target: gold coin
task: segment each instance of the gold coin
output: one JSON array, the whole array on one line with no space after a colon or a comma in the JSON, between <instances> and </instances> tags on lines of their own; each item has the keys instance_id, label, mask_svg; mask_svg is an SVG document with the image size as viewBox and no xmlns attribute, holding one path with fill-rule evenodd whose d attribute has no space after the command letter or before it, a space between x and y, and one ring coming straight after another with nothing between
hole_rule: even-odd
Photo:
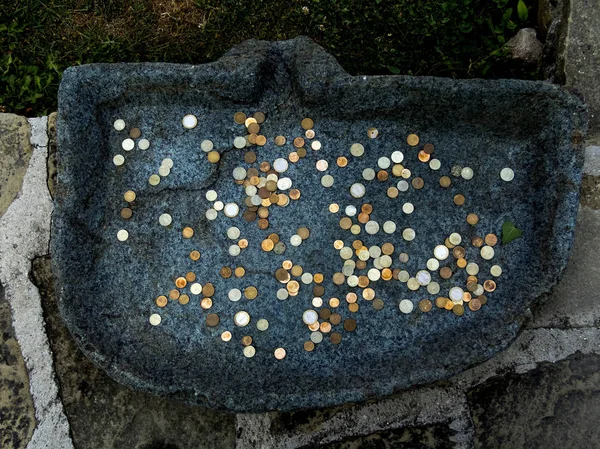
<instances>
[{"instance_id":1,"label":"gold coin","mask_svg":"<svg viewBox=\"0 0 600 449\"><path fill-rule=\"evenodd\" d=\"M261 244L261 247L263 251L267 252L272 251L273 247L274 249L274 245L273 241L267 238L268 239L263 240Z\"/></svg>"},{"instance_id":2,"label":"gold coin","mask_svg":"<svg viewBox=\"0 0 600 449\"><path fill-rule=\"evenodd\" d=\"M244 276L245 274L245 268L241 266L234 268L234 275L238 278L240 278Z\"/></svg>"},{"instance_id":3,"label":"gold coin","mask_svg":"<svg viewBox=\"0 0 600 449\"><path fill-rule=\"evenodd\" d=\"M184 305L188 303L189 303L189 299L190 299L188 295L186 294L182 294L178 299L180 304Z\"/></svg>"},{"instance_id":4,"label":"gold coin","mask_svg":"<svg viewBox=\"0 0 600 449\"><path fill-rule=\"evenodd\" d=\"M277 146L282 146L286 143L286 139L284 136L280 135L276 137L275 137L274 141Z\"/></svg>"},{"instance_id":5,"label":"gold coin","mask_svg":"<svg viewBox=\"0 0 600 449\"><path fill-rule=\"evenodd\" d=\"M457 261L457 266L460 268L465 268L467 264L467 263L466 259L462 258L459 258Z\"/></svg>"},{"instance_id":6,"label":"gold coin","mask_svg":"<svg viewBox=\"0 0 600 449\"><path fill-rule=\"evenodd\" d=\"M281 360L285 358L286 356L286 352L284 348L278 348L274 350L274 355L277 360Z\"/></svg>"},{"instance_id":7,"label":"gold coin","mask_svg":"<svg viewBox=\"0 0 600 449\"><path fill-rule=\"evenodd\" d=\"M220 154L216 151L211 151L207 154L207 158L210 163L217 163L220 159Z\"/></svg>"},{"instance_id":8,"label":"gold coin","mask_svg":"<svg viewBox=\"0 0 600 449\"><path fill-rule=\"evenodd\" d=\"M256 298L258 293L257 288L253 286L251 286L244 289L244 294L246 298L252 300Z\"/></svg>"},{"instance_id":9,"label":"gold coin","mask_svg":"<svg viewBox=\"0 0 600 449\"><path fill-rule=\"evenodd\" d=\"M291 274L296 277L301 276L303 272L303 270L302 266L298 265L294 265L291 269Z\"/></svg>"},{"instance_id":10,"label":"gold coin","mask_svg":"<svg viewBox=\"0 0 600 449\"><path fill-rule=\"evenodd\" d=\"M183 277L178 277L175 281L175 285L179 288L184 288L187 284L187 282L185 278Z\"/></svg>"},{"instance_id":11,"label":"gold coin","mask_svg":"<svg viewBox=\"0 0 600 449\"><path fill-rule=\"evenodd\" d=\"M286 289L290 292L298 292L300 287L299 283L297 281L293 280L292 280L286 284Z\"/></svg>"},{"instance_id":12,"label":"gold coin","mask_svg":"<svg viewBox=\"0 0 600 449\"><path fill-rule=\"evenodd\" d=\"M448 298L442 297L437 297L435 301L436 308L437 307L441 309L445 308L447 301L448 303Z\"/></svg>"},{"instance_id":13,"label":"gold coin","mask_svg":"<svg viewBox=\"0 0 600 449\"><path fill-rule=\"evenodd\" d=\"M194 234L194 230L190 227L185 227L182 231L182 233L183 237L187 239L191 238Z\"/></svg>"},{"instance_id":14,"label":"gold coin","mask_svg":"<svg viewBox=\"0 0 600 449\"><path fill-rule=\"evenodd\" d=\"M258 135L256 138L256 144L260 146L264 146L266 143L266 137L263 135Z\"/></svg>"},{"instance_id":15,"label":"gold coin","mask_svg":"<svg viewBox=\"0 0 600 449\"><path fill-rule=\"evenodd\" d=\"M348 160L346 157L342 156L337 158L336 163L339 167L346 167L348 164Z\"/></svg>"},{"instance_id":16,"label":"gold coin","mask_svg":"<svg viewBox=\"0 0 600 449\"><path fill-rule=\"evenodd\" d=\"M392 255L395 249L393 244L388 242L387 242L382 245L381 250L384 255Z\"/></svg>"},{"instance_id":17,"label":"gold coin","mask_svg":"<svg viewBox=\"0 0 600 449\"><path fill-rule=\"evenodd\" d=\"M302 147L303 148L298 148L297 153L300 158L302 158L306 157L307 153L306 149Z\"/></svg>"},{"instance_id":18,"label":"gold coin","mask_svg":"<svg viewBox=\"0 0 600 449\"><path fill-rule=\"evenodd\" d=\"M320 324L319 329L322 333L328 333L330 332L332 327L331 324L327 322L324 322Z\"/></svg>"},{"instance_id":19,"label":"gold coin","mask_svg":"<svg viewBox=\"0 0 600 449\"><path fill-rule=\"evenodd\" d=\"M407 137L407 141L408 145L413 146L417 146L419 142L419 137L415 134L409 134Z\"/></svg>"},{"instance_id":20,"label":"gold coin","mask_svg":"<svg viewBox=\"0 0 600 449\"><path fill-rule=\"evenodd\" d=\"M355 313L359 310L359 306L358 303L352 303L348 305L348 308L350 312Z\"/></svg>"},{"instance_id":21,"label":"gold coin","mask_svg":"<svg viewBox=\"0 0 600 449\"><path fill-rule=\"evenodd\" d=\"M211 298L206 297L201 300L200 305L202 308L206 310L211 308L213 303Z\"/></svg>"},{"instance_id":22,"label":"gold coin","mask_svg":"<svg viewBox=\"0 0 600 449\"><path fill-rule=\"evenodd\" d=\"M452 309L452 312L457 316L462 316L464 313L464 306L461 304L455 304Z\"/></svg>"},{"instance_id":23,"label":"gold coin","mask_svg":"<svg viewBox=\"0 0 600 449\"><path fill-rule=\"evenodd\" d=\"M297 234L304 240L308 239L310 235L310 233L309 229L305 227L302 227L297 230Z\"/></svg>"},{"instance_id":24,"label":"gold coin","mask_svg":"<svg viewBox=\"0 0 600 449\"><path fill-rule=\"evenodd\" d=\"M304 130L308 130L313 128L314 126L314 121L310 118L304 118L301 122L301 126Z\"/></svg>"},{"instance_id":25,"label":"gold coin","mask_svg":"<svg viewBox=\"0 0 600 449\"><path fill-rule=\"evenodd\" d=\"M333 274L332 280L335 285L343 285L345 282L345 277L342 273L338 272L337 272Z\"/></svg>"},{"instance_id":26,"label":"gold coin","mask_svg":"<svg viewBox=\"0 0 600 449\"><path fill-rule=\"evenodd\" d=\"M334 298L330 298L329 302L329 306L333 308L335 308L339 307L340 301L338 298L332 297ZM332 323L333 324L337 324L335 323L333 323L330 318L330 320ZM338 325L339 323L339 322L337 323ZM340 318L341 320L341 317Z\"/></svg>"},{"instance_id":27,"label":"gold coin","mask_svg":"<svg viewBox=\"0 0 600 449\"><path fill-rule=\"evenodd\" d=\"M352 225L352 220L348 217L344 217L340 220L339 224L341 229L348 230Z\"/></svg>"},{"instance_id":28,"label":"gold coin","mask_svg":"<svg viewBox=\"0 0 600 449\"><path fill-rule=\"evenodd\" d=\"M168 301L166 296L162 295L161 295L156 298L156 303L158 307L162 307L161 308L166 306Z\"/></svg>"},{"instance_id":29,"label":"gold coin","mask_svg":"<svg viewBox=\"0 0 600 449\"><path fill-rule=\"evenodd\" d=\"M136 199L136 195L134 191L130 190L124 193L124 200L129 203L134 201Z\"/></svg>"},{"instance_id":30,"label":"gold coin","mask_svg":"<svg viewBox=\"0 0 600 449\"><path fill-rule=\"evenodd\" d=\"M397 198L399 194L399 190L395 187L394 188L393 186L388 188L386 193L389 198Z\"/></svg>"},{"instance_id":31,"label":"gold coin","mask_svg":"<svg viewBox=\"0 0 600 449\"><path fill-rule=\"evenodd\" d=\"M238 246L242 249L244 249L248 247L248 240L246 239L240 239L238 242Z\"/></svg>"},{"instance_id":32,"label":"gold coin","mask_svg":"<svg viewBox=\"0 0 600 449\"><path fill-rule=\"evenodd\" d=\"M234 119L235 123L240 124L240 125L245 123L246 118L246 114L242 112L238 112L234 114Z\"/></svg>"},{"instance_id":33,"label":"gold coin","mask_svg":"<svg viewBox=\"0 0 600 449\"><path fill-rule=\"evenodd\" d=\"M189 257L194 261L195 261L199 260L200 256L200 252L196 250L192 250L194 251L191 251Z\"/></svg>"},{"instance_id":34,"label":"gold coin","mask_svg":"<svg viewBox=\"0 0 600 449\"><path fill-rule=\"evenodd\" d=\"M444 188L446 188L450 186L451 184L451 179L447 176L442 176L440 179L440 186Z\"/></svg>"},{"instance_id":35,"label":"gold coin","mask_svg":"<svg viewBox=\"0 0 600 449\"><path fill-rule=\"evenodd\" d=\"M428 299L422 299L418 304L419 309L423 312L429 312L432 308L432 302Z\"/></svg>"},{"instance_id":36,"label":"gold coin","mask_svg":"<svg viewBox=\"0 0 600 449\"><path fill-rule=\"evenodd\" d=\"M196 280L196 276L195 273L191 272L187 272L189 273L186 273L185 278L187 282L192 282Z\"/></svg>"},{"instance_id":37,"label":"gold coin","mask_svg":"<svg viewBox=\"0 0 600 449\"><path fill-rule=\"evenodd\" d=\"M319 273L315 273L313 277L313 281L318 284L320 284L323 282L324 278L323 274Z\"/></svg>"},{"instance_id":38,"label":"gold coin","mask_svg":"<svg viewBox=\"0 0 600 449\"><path fill-rule=\"evenodd\" d=\"M122 218L127 219L131 218L132 214L132 210L129 208L123 208L120 214Z\"/></svg>"},{"instance_id":39,"label":"gold coin","mask_svg":"<svg viewBox=\"0 0 600 449\"><path fill-rule=\"evenodd\" d=\"M252 117L248 117L244 122L244 125L247 127L251 125L249 124L256 123L257 123L257 121L256 119Z\"/></svg>"},{"instance_id":40,"label":"gold coin","mask_svg":"<svg viewBox=\"0 0 600 449\"><path fill-rule=\"evenodd\" d=\"M208 326L213 327L217 326L220 320L218 315L216 314L208 314L206 318L206 322Z\"/></svg>"},{"instance_id":41,"label":"gold coin","mask_svg":"<svg viewBox=\"0 0 600 449\"><path fill-rule=\"evenodd\" d=\"M446 298L446 302L444 308L447 310L452 310L454 306L454 302L448 298Z\"/></svg>"},{"instance_id":42,"label":"gold coin","mask_svg":"<svg viewBox=\"0 0 600 449\"><path fill-rule=\"evenodd\" d=\"M305 142L303 138L299 137L298 137L294 139L293 144L296 148L300 148L304 146Z\"/></svg>"},{"instance_id":43,"label":"gold coin","mask_svg":"<svg viewBox=\"0 0 600 449\"><path fill-rule=\"evenodd\" d=\"M392 279L393 277L393 271L388 268L384 268L381 272L381 277L384 281L388 281Z\"/></svg>"},{"instance_id":44,"label":"gold coin","mask_svg":"<svg viewBox=\"0 0 600 449\"><path fill-rule=\"evenodd\" d=\"M256 144L257 134L255 133L250 133L246 138L249 143L253 145Z\"/></svg>"}]
</instances>

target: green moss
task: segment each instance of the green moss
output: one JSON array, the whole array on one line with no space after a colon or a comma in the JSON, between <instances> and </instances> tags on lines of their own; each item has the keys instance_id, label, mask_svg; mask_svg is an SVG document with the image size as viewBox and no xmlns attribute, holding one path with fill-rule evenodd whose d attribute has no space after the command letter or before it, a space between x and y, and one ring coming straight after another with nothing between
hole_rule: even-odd
<instances>
[{"instance_id":1,"label":"green moss","mask_svg":"<svg viewBox=\"0 0 600 449\"><path fill-rule=\"evenodd\" d=\"M475 77L498 78L536 78L539 74L526 72L508 61L502 47L518 28L531 25L523 7L531 6L532 0L395 0L219 0L22 0L15 2L3 2L0 6L0 109L27 115L45 114L56 109L56 97L62 71L68 66L96 62L164 61L186 63L199 63L215 60L231 47L246 39L282 40L303 34L311 37L336 57L346 70L354 74L385 74L394 73L468 78Z\"/></svg>"}]
</instances>

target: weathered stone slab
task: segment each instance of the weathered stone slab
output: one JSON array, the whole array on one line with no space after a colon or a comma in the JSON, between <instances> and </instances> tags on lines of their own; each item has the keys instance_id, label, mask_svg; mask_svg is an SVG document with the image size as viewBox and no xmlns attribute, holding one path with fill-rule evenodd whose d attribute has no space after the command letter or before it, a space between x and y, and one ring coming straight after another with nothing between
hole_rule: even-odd
<instances>
[{"instance_id":1,"label":"weathered stone slab","mask_svg":"<svg viewBox=\"0 0 600 449\"><path fill-rule=\"evenodd\" d=\"M0 216L2 216L8 207L15 198L21 188L24 176L27 169L32 152L32 147L30 143L30 126L26 118L12 114L0 113Z\"/></svg>"},{"instance_id":2,"label":"weathered stone slab","mask_svg":"<svg viewBox=\"0 0 600 449\"><path fill-rule=\"evenodd\" d=\"M313 42L302 38L277 44L249 40L214 63L200 66L154 65L92 65L66 70L61 88L58 119L59 169L52 243L60 311L84 352L116 379L131 386L201 404L241 411L254 411L324 406L386 395L404 388L444 378L485 360L512 342L531 303L557 283L572 242L583 158L580 146L587 125L581 101L555 85L518 81L458 81L430 78L394 77L351 77ZM457 316L445 310L399 312L399 300L408 299L415 307L422 298L436 299L422 287L414 293L398 280L371 283L385 307L379 312L361 297L358 311L351 312L344 300L348 291L365 292L330 282L343 263L332 242L341 238L348 247L358 237L367 247L388 242L394 245L392 268L405 269L413 276L452 231L464 236L467 259L481 263L480 281L488 279L491 263L499 263L505 270L481 311ZM261 129L268 138L266 145L255 149L259 162L284 157L294 150L290 142L303 133L299 121L310 116L321 147L284 172L303 195L285 208L271 206L265 231L240 217L206 220L206 191L214 188L222 201L243 203L243 189L230 177L234 167L258 166L243 163L244 152L233 148L233 139L248 132L231 118L237 112L265 111L267 118ZM301 318L304 310L313 308L314 283L301 284L299 296L280 301L274 292L282 286L273 275L286 258L309 273L323 273L324 299L340 297L342 320L355 319L359 326L352 334L338 325L332 329L342 334L342 344L333 346L326 337L313 353L302 350L310 335ZM385 192L399 180L391 175L389 183L362 180L363 168L378 168L378 159L400 149L405 155L404 165L424 180L424 189L411 189L393 201ZM154 299L174 288L173 279L193 270L201 283L210 282L216 287L211 310L202 310L198 296L185 306L171 300L165 309L156 306ZM327 212L333 200L342 206L372 204L372 221L395 220L397 232L368 234L362 226L357 237L338 227L343 214ZM523 237L507 245L497 244L494 260L486 263L469 243L473 235L500 234L503 221L511 219L523 230ZM418 148L407 146L407 135L413 132L436 147L433 156L442 161L439 172L417 160ZM227 254L231 241L224 236L230 225L239 227L250 245L236 258ZM449 282L432 273L446 297L451 286L465 283L467 274L451 258L442 263L456 272ZM134 126L151 142L147 150L122 151L121 144ZM288 246L282 255L260 251L261 241L275 231ZM148 178L168 156L175 162L171 174L157 186L149 186ZM253 300L229 301L228 291L256 285L260 296ZM132 220L120 218L125 190L136 191ZM199 146L204 139L211 139L220 155L219 164L210 164ZM325 189L315 163L327 159L335 186ZM470 182L451 174L453 165L471 166L476 174ZM311 236L297 248L289 240L301 225L310 228ZM251 335L257 355L247 360L242 354L241 337ZM244 278L220 278L219 268L245 266ZM368 195L361 199L351 198L348 189L353 182L365 182ZM243 309L250 313L251 325L240 329L233 324L233 315ZM187 131L181 126L182 116L192 113L200 119L197 127ZM510 166L517 173L513 182L500 181L499 171ZM170 212L174 221L167 229L157 224L160 213ZM353 157L348 148L357 141L365 146L365 156ZM416 240L406 242L401 234L407 226L416 229ZM256 319L267 318L271 324L267 332L256 330ZM207 326L206 318L210 312L220 315L219 326ZM125 165L117 168L111 163L116 153L125 154ZM472 228L465 219L468 212L478 213L479 223ZM439 184L441 174L450 176L453 184L445 191ZM279 133L287 137L287 145L279 148L272 141ZM466 196L465 206L457 208L452 199L458 193ZM284 361L272 357L277 346L287 349ZM194 227L194 238L182 239L183 226ZM416 205L410 216L400 209L407 200ZM195 263L187 256L192 249L200 250L202 258ZM121 228L130 232L126 243L115 238ZM112 125L118 117L128 126L120 133ZM161 326L149 325L150 314L160 314ZM368 139L367 128L378 127L380 137ZM337 167L337 156L349 157L348 167ZM233 341L222 342L221 332L232 331ZM399 263L400 252L410 253L409 263Z\"/></svg>"}]
</instances>

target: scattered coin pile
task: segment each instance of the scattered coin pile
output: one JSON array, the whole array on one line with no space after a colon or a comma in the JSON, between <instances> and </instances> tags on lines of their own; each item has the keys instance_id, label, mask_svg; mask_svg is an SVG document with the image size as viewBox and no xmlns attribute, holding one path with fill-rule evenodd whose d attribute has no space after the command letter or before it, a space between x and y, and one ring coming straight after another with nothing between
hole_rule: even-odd
<instances>
[{"instance_id":1,"label":"scattered coin pile","mask_svg":"<svg viewBox=\"0 0 600 449\"><path fill-rule=\"evenodd\" d=\"M266 136L261 128L267 118L261 111L249 116L239 111L232 118L241 133L232 137L230 148L239 150L239 164L231 172L231 181L244 192L241 203L221 201L217 190L207 190L204 195L210 206L199 220L233 220L222 239L229 242L228 255L236 257L246 248L254 248L261 257L282 257L281 265L272 274L282 287L272 291L260 292L254 284L217 292L209 279L200 280L191 270L174 279L173 288L166 292L158 292L153 301L157 310L148 317L152 326L159 326L163 320L160 310L176 304L184 306L194 300L206 313L203 319L209 328L224 327L222 317L210 311L215 300L242 304L262 296L281 302L297 296L307 305L298 318L306 327L307 336L302 348L309 353L326 340L337 346L361 324L351 316L367 305L378 311L393 303L398 314L429 313L435 309L458 316L479 310L496 288L496 279L502 275L502 268L493 262L499 238L493 233L467 238L458 232L451 232L444 241L432 242L430 256L422 269L412 273L402 268L412 256L422 258L397 249L390 237L398 234L406 243L420 238L418 224L402 227L393 220L378 221L374 218L378 212L368 199L372 183L383 183L389 198L401 201L400 213L409 216L420 206L417 202L402 201L402 193L412 190L417 192L426 187L424 179L413 173L420 164L435 172L441 171L442 161L436 158L434 143L422 143L418 135L413 133L406 136L406 144L387 156L380 156L362 171L362 179L335 179L329 168L335 166L343 169L356 160L367 157L363 143L357 142L342 150L329 148L324 152L312 118L299 120L296 136L288 141L284 135ZM353 197L354 203L343 205L333 202L328 207L329 213L339 215L339 238L331 242L332 247L322 249L332 261L333 273L315 272L294 262L295 249L311 239L312 230L300 223L287 223L297 231L288 239L282 239L282 229L271 229L270 216L285 213L286 206L302 207L302 193L295 183L290 164L313 163L323 189L342 189ZM246 310L239 310L227 319L236 327L219 330L222 342L229 342L241 331L241 351L248 359L258 353L251 332L244 331L254 325L259 332L267 332L271 324L267 319L251 316ZM442 195L455 182L468 182L478 174L474 168L454 165L447 174L441 174L434 188ZM130 237L126 224L134 215L135 191L127 190L122 197L126 205L119 213L124 225L117 233L117 241L126 242ZM120 144L123 151L146 150L152 145L139 128L132 128ZM174 232L181 232L181 239L193 239L195 230L188 226L177 229L169 213L149 218ZM223 148L216 148L211 139L202 139L198 151L205 153L208 164L220 164ZM153 188L176 167L172 157L163 159L157 171L149 176L148 183ZM467 200L463 194L456 194L450 199L457 208L464 208L464 219L475 231L480 219L478 215L466 209ZM247 271L243 266L214 267L214 275L226 279L243 279ZM244 227L254 223L265 234L262 240L254 241L244 238ZM261 147L280 148L280 156L272 160L260 160ZM382 297L379 287L384 283L397 283L397 297ZM182 118L182 127L192 132L199 122L196 116L189 114ZM346 294L340 298L327 294L327 284L346 288ZM499 180L511 182L516 175L510 167L500 170ZM284 359L288 352L281 346L269 350L278 361ZM365 129L365 139L382 139L378 128ZM112 161L119 170L127 163L125 155L116 154ZM116 119L113 125L117 132L124 132L127 126L123 119ZM186 255L193 261L201 260L201 247ZM407 292L418 292L425 297L417 301L405 297ZM362 240L376 236L380 243L367 245ZM467 272L466 282L455 281L461 271ZM304 161L311 152L317 154L316 162ZM479 256L467 258L467 251L474 249Z\"/></svg>"}]
</instances>

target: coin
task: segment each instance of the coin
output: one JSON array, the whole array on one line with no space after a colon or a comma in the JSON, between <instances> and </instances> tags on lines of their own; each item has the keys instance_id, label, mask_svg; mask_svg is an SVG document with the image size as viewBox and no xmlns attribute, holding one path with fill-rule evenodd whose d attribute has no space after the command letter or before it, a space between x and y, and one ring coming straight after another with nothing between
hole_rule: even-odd
<instances>
[{"instance_id":1,"label":"coin","mask_svg":"<svg viewBox=\"0 0 600 449\"><path fill-rule=\"evenodd\" d=\"M242 112L238 112L234 114L234 119L235 123L240 124L240 125L245 123L246 118L246 114Z\"/></svg>"},{"instance_id":2,"label":"coin","mask_svg":"<svg viewBox=\"0 0 600 449\"><path fill-rule=\"evenodd\" d=\"M420 301L418 305L419 309L423 312L429 312L432 308L432 302L428 299L424 299Z\"/></svg>"},{"instance_id":3,"label":"coin","mask_svg":"<svg viewBox=\"0 0 600 449\"><path fill-rule=\"evenodd\" d=\"M313 128L314 126L314 121L310 118L304 118L301 122L301 126L304 130L308 130Z\"/></svg>"}]
</instances>

